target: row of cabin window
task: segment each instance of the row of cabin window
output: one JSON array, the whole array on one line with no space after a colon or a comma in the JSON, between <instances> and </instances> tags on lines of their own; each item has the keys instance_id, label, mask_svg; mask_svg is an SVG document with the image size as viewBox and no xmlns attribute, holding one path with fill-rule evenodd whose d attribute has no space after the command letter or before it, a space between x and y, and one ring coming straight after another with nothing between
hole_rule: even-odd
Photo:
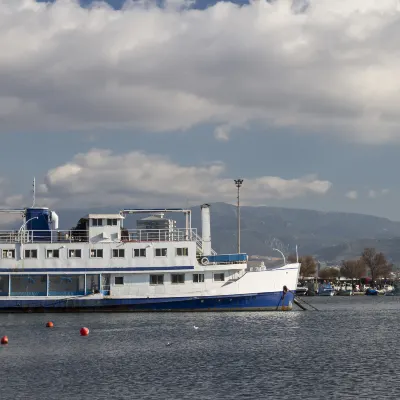
<instances>
[{"instance_id":1,"label":"row of cabin window","mask_svg":"<svg viewBox=\"0 0 400 400\"><path fill-rule=\"evenodd\" d=\"M107 226L117 226L117 219L105 219L106 223L104 225ZM103 226L103 220L104 219L97 219L93 218L92 221L92 226Z\"/></svg>"},{"instance_id":2,"label":"row of cabin window","mask_svg":"<svg viewBox=\"0 0 400 400\"><path fill-rule=\"evenodd\" d=\"M68 258L82 258L82 249L68 249ZM60 249L46 249L46 258L59 258L60 254ZM24 258L38 258L38 249L25 249ZM125 249L112 249L112 258L125 258ZM91 258L103 258L103 249L90 249L90 254L89 252ZM15 258L15 249L3 249L2 254L2 258ZM167 248L155 248L155 257L167 257ZM133 249L133 257L146 257L146 248L142 249ZM176 256L188 256L188 248L176 248Z\"/></svg>"},{"instance_id":3,"label":"row of cabin window","mask_svg":"<svg viewBox=\"0 0 400 400\"><path fill-rule=\"evenodd\" d=\"M164 285L164 274L151 274L150 277L150 285ZM185 273L179 274L175 273L171 275L171 284L185 284ZM192 274L193 283L204 283L204 274ZM225 273L213 273L213 280L219 282L225 281ZM116 276L114 281L115 285L124 285L124 276L120 277Z\"/></svg>"}]
</instances>

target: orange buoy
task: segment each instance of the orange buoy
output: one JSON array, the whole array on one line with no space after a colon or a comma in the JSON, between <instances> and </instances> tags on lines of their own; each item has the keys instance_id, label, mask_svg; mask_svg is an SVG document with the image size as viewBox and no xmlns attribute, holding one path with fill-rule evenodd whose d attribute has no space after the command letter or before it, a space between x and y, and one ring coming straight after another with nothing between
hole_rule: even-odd
<instances>
[{"instance_id":1,"label":"orange buoy","mask_svg":"<svg viewBox=\"0 0 400 400\"><path fill-rule=\"evenodd\" d=\"M46 323L46 327L49 328L53 328L54 327L54 323L51 321L49 321Z\"/></svg>"},{"instance_id":2,"label":"orange buoy","mask_svg":"<svg viewBox=\"0 0 400 400\"><path fill-rule=\"evenodd\" d=\"M7 336L3 336L0 341L1 344L3 345L8 344L8 338Z\"/></svg>"},{"instance_id":3,"label":"orange buoy","mask_svg":"<svg viewBox=\"0 0 400 400\"><path fill-rule=\"evenodd\" d=\"M89 329L86 327L82 327L80 330L81 337L82 336L88 336L89 334Z\"/></svg>"}]
</instances>

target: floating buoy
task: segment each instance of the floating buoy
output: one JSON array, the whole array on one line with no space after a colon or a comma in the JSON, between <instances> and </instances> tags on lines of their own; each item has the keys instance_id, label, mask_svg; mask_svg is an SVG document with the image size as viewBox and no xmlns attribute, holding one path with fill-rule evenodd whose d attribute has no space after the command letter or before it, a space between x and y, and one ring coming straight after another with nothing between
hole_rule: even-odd
<instances>
[{"instance_id":1,"label":"floating buoy","mask_svg":"<svg viewBox=\"0 0 400 400\"><path fill-rule=\"evenodd\" d=\"M82 336L88 336L89 334L89 329L86 327L82 327L80 330L81 337Z\"/></svg>"},{"instance_id":2,"label":"floating buoy","mask_svg":"<svg viewBox=\"0 0 400 400\"><path fill-rule=\"evenodd\" d=\"M53 328L54 327L54 323L51 321L49 321L46 323L46 327L49 328Z\"/></svg>"},{"instance_id":3,"label":"floating buoy","mask_svg":"<svg viewBox=\"0 0 400 400\"><path fill-rule=\"evenodd\" d=\"M3 336L1 339L0 343L3 345L8 344L8 338L7 336Z\"/></svg>"}]
</instances>

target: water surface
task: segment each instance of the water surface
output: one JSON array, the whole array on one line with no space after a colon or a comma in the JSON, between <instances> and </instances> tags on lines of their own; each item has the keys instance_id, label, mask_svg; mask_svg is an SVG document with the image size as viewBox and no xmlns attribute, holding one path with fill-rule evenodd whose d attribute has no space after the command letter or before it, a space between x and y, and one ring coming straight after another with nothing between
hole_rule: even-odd
<instances>
[{"instance_id":1,"label":"water surface","mask_svg":"<svg viewBox=\"0 0 400 400\"><path fill-rule=\"evenodd\" d=\"M0 314L0 336L8 335L9 345L0 347L1 371L0 399L147 399L151 400L178 399L208 400L215 399L348 399L378 397L382 399L400 398L400 360L397 354L400 319L400 297L304 297L320 311L270 312L153 314ZM82 325L91 328L89 337L80 337L79 330ZM54 321L55 329L44 328L48 320Z\"/></svg>"}]
</instances>

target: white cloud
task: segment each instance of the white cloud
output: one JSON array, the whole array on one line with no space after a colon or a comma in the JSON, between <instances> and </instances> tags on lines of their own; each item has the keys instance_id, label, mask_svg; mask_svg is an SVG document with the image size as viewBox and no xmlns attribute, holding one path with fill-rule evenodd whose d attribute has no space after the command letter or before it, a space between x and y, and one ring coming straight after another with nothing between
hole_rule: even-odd
<instances>
[{"instance_id":1,"label":"white cloud","mask_svg":"<svg viewBox=\"0 0 400 400\"><path fill-rule=\"evenodd\" d=\"M346 197L352 200L354 200L358 198L358 192L354 190L352 190L346 193Z\"/></svg>"},{"instance_id":2,"label":"white cloud","mask_svg":"<svg viewBox=\"0 0 400 400\"><path fill-rule=\"evenodd\" d=\"M166 157L138 152L131 152L123 154L114 154L108 150L94 149L86 153L78 154L70 162L52 169L47 173L43 184L38 186L38 204L61 207L96 206L114 205L118 206L141 205L155 206L164 205L184 205L187 201L194 205L203 202L227 201L232 203L236 201L236 189L233 180L224 177L225 167L219 162L204 166L184 166L176 164ZM278 177L267 176L245 179L241 192L242 204L256 204L267 203L269 199L288 199L310 195L323 195L331 188L331 182L324 180L319 180L314 174L296 179L285 179Z\"/></svg>"},{"instance_id":3,"label":"white cloud","mask_svg":"<svg viewBox=\"0 0 400 400\"><path fill-rule=\"evenodd\" d=\"M279 0L269 3L263 0L241 7L224 1L203 11L178 9L182 3L174 1L163 11L146 1L132 3L120 12L99 4L89 11L79 7L77 2L59 0L52 6L32 0L0 0L0 104L1 132L17 131L122 129L159 131L187 129L197 124L210 123L216 126L216 138L226 140L233 128L254 121L269 126L292 126L307 132L329 132L374 143L399 138L400 118L397 107L400 101L400 82L397 78L400 67L400 51L397 39L400 34L400 13L397 0L309 0L310 6L305 8L299 0L293 8L290 0Z\"/></svg>"},{"instance_id":4,"label":"white cloud","mask_svg":"<svg viewBox=\"0 0 400 400\"><path fill-rule=\"evenodd\" d=\"M13 209L16 210L20 208L22 209L23 195L9 195L10 189L7 180L4 178L0 177L0 210L9 210ZM15 223L20 222L22 223L22 213L16 213L0 212L0 229L5 229L9 226Z\"/></svg>"},{"instance_id":5,"label":"white cloud","mask_svg":"<svg viewBox=\"0 0 400 400\"><path fill-rule=\"evenodd\" d=\"M375 198L387 195L389 193L389 189L384 189L376 190L370 189L368 192L368 197L371 198Z\"/></svg>"}]
</instances>

